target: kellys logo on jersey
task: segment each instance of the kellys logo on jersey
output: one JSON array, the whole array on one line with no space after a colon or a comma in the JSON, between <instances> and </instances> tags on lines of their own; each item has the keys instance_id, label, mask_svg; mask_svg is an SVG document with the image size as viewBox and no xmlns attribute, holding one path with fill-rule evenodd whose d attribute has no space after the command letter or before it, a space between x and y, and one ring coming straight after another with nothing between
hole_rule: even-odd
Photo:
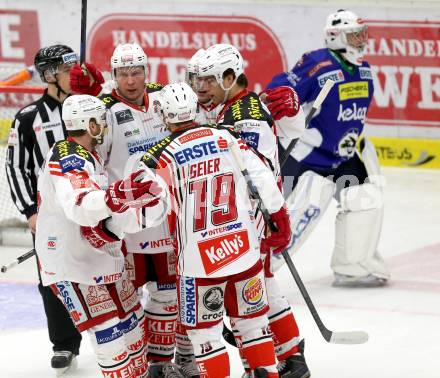
<instances>
[{"instance_id":1,"label":"kellys logo on jersey","mask_svg":"<svg viewBox=\"0 0 440 378\"><path fill-rule=\"evenodd\" d=\"M198 242L198 246L205 271L207 275L211 274L217 271L233 262L249 251L250 247L248 233L245 229L241 231L234 232L217 237Z\"/></svg>"},{"instance_id":2,"label":"kellys logo on jersey","mask_svg":"<svg viewBox=\"0 0 440 378\"><path fill-rule=\"evenodd\" d=\"M71 155L61 159L59 161L62 173L66 173L75 169L81 169L83 168L85 164L85 160L75 155Z\"/></svg>"},{"instance_id":3,"label":"kellys logo on jersey","mask_svg":"<svg viewBox=\"0 0 440 378\"><path fill-rule=\"evenodd\" d=\"M339 69L337 70L330 71L320 75L317 77L318 83L320 87L323 87L326 81L329 79L333 80L336 83L344 81L344 76L343 71Z\"/></svg>"},{"instance_id":4,"label":"kellys logo on jersey","mask_svg":"<svg viewBox=\"0 0 440 378\"><path fill-rule=\"evenodd\" d=\"M242 296L244 301L248 304L252 305L256 305L262 300L263 296L263 285L261 279L257 277L255 277L247 281L242 290Z\"/></svg>"},{"instance_id":5,"label":"kellys logo on jersey","mask_svg":"<svg viewBox=\"0 0 440 378\"><path fill-rule=\"evenodd\" d=\"M179 291L180 307L180 320L183 325L196 326L196 316L197 302L195 278L181 276L180 279Z\"/></svg>"}]
</instances>

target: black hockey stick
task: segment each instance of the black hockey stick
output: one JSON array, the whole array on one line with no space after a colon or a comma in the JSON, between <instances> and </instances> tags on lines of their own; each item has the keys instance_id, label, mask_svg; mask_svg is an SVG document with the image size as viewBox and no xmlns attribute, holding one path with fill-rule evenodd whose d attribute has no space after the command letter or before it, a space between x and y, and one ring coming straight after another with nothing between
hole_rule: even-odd
<instances>
[{"instance_id":1,"label":"black hockey stick","mask_svg":"<svg viewBox=\"0 0 440 378\"><path fill-rule=\"evenodd\" d=\"M322 335L327 342L338 344L360 344L365 343L368 339L368 334L363 331L350 331L340 332L330 331L323 323L295 267L286 249L281 253L305 301L307 306L313 317ZM241 172L245 179L250 192L257 199L260 204L262 204L261 198L256 188L252 183L250 176L240 156L239 148L236 142L234 142L229 145L232 153ZM272 221L269 212L262 205L261 208L262 214L271 231L277 231L276 227Z\"/></svg>"},{"instance_id":2,"label":"black hockey stick","mask_svg":"<svg viewBox=\"0 0 440 378\"><path fill-rule=\"evenodd\" d=\"M36 254L35 248L31 250L18 257L13 261L6 265L4 265L1 267L1 271L2 273L6 273L6 272L19 264L20 264Z\"/></svg>"},{"instance_id":3,"label":"black hockey stick","mask_svg":"<svg viewBox=\"0 0 440 378\"><path fill-rule=\"evenodd\" d=\"M305 128L307 128L312 118L321 105L324 100L335 83L332 79L328 79L319 93L313 104L311 109L307 115L305 121ZM280 167L282 168L286 162L291 152L297 143L298 139L293 139L289 144L284 153L282 157L280 157Z\"/></svg>"},{"instance_id":4,"label":"black hockey stick","mask_svg":"<svg viewBox=\"0 0 440 378\"><path fill-rule=\"evenodd\" d=\"M81 21L80 52L80 65L81 65L85 62L86 54L86 37L87 15L87 0L82 0L81 15Z\"/></svg>"}]
</instances>

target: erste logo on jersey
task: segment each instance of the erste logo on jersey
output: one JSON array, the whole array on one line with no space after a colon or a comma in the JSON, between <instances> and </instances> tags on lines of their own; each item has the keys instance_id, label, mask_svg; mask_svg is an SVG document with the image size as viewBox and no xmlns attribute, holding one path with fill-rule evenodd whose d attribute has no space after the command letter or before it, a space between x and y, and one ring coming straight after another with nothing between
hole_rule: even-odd
<instances>
[{"instance_id":1,"label":"erste logo on jersey","mask_svg":"<svg viewBox=\"0 0 440 378\"><path fill-rule=\"evenodd\" d=\"M318 83L318 85L322 88L327 80L330 79L336 83L344 81L344 76L343 71L339 69L337 70L330 71L320 75L317 77Z\"/></svg>"},{"instance_id":2,"label":"erste logo on jersey","mask_svg":"<svg viewBox=\"0 0 440 378\"><path fill-rule=\"evenodd\" d=\"M184 148L178 151L174 154L177 164L183 165L193 160L204 158L206 156L217 154L224 151L228 149L228 144L226 140L222 138L217 139L219 140L211 140L197 144L196 144L191 147Z\"/></svg>"},{"instance_id":3,"label":"erste logo on jersey","mask_svg":"<svg viewBox=\"0 0 440 378\"><path fill-rule=\"evenodd\" d=\"M242 230L240 231L234 232L198 242L198 247L204 268L207 275L211 274L223 268L239 258L250 250L250 245L247 230Z\"/></svg>"}]
</instances>

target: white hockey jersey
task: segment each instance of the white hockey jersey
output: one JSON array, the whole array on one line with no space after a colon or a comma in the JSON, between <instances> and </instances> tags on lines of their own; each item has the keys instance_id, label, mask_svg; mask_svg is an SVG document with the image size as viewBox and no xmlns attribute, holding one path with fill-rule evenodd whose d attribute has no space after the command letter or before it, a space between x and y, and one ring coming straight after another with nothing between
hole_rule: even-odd
<instances>
[{"instance_id":1,"label":"white hockey jersey","mask_svg":"<svg viewBox=\"0 0 440 378\"><path fill-rule=\"evenodd\" d=\"M216 124L218 115L221 109L221 105L207 105L201 104L199 101L197 109L195 122L199 124L199 125Z\"/></svg>"},{"instance_id":2,"label":"white hockey jersey","mask_svg":"<svg viewBox=\"0 0 440 378\"><path fill-rule=\"evenodd\" d=\"M169 220L170 230L174 234L178 256L177 274L194 277L222 277L242 272L251 267L260 258L259 243L254 217L245 181L230 150L229 143L239 143L241 155L253 181L261 196L265 206L271 212L279 210L285 202L272 173L242 140L236 140L228 129L202 126L185 131L174 133L152 148L143 156L141 163L153 170L159 183L166 182L172 199Z\"/></svg>"},{"instance_id":3,"label":"white hockey jersey","mask_svg":"<svg viewBox=\"0 0 440 378\"><path fill-rule=\"evenodd\" d=\"M100 190L107 187L107 176L103 167L103 163L98 154L89 152L78 144L70 140L65 140L56 143L49 152L38 179L38 195L39 209L37 218L36 249L40 263L42 281L45 286L64 280L91 285L115 282L121 277L124 267L124 258L121 252L121 242L109 243L99 249L94 248L80 235L80 226L96 226L100 220L113 216L109 228L121 238L125 232L137 232L140 228L135 210L131 209L121 214L112 213L104 202L105 190Z\"/></svg>"},{"instance_id":4,"label":"white hockey jersey","mask_svg":"<svg viewBox=\"0 0 440 378\"><path fill-rule=\"evenodd\" d=\"M135 170L142 155L151 147L170 134L163 122L162 118L154 105L154 101L162 87L158 84L148 83L146 87L144 102L144 108L127 102L117 94L114 89L111 94L100 95L100 99L106 104L108 132L103 143L99 148L100 155L103 157L110 182L126 176ZM150 227L138 233L126 235L125 239L127 251L133 253L159 253L172 251L172 247L167 222L163 222L154 227Z\"/></svg>"}]
</instances>

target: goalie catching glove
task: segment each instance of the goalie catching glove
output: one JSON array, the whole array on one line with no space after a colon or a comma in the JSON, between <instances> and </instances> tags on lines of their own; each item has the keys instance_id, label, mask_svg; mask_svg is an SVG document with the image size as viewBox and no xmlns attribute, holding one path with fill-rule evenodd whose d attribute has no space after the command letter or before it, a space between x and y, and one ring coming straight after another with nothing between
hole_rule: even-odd
<instances>
[{"instance_id":1,"label":"goalie catching glove","mask_svg":"<svg viewBox=\"0 0 440 378\"><path fill-rule=\"evenodd\" d=\"M75 64L72 68L70 72L70 86L73 92L77 94L86 94L96 96L102 91L102 85L105 81L102 74L93 64L89 63L84 63L85 68L81 67L79 64Z\"/></svg>"},{"instance_id":2,"label":"goalie catching glove","mask_svg":"<svg viewBox=\"0 0 440 378\"><path fill-rule=\"evenodd\" d=\"M138 208L143 207L152 207L158 204L162 190L154 181L150 180L142 182L144 171L140 170L131 174L127 179L116 181L110 185L106 191L105 200L107 206L112 212L121 213L126 211L130 207Z\"/></svg>"},{"instance_id":3,"label":"goalie catching glove","mask_svg":"<svg viewBox=\"0 0 440 378\"><path fill-rule=\"evenodd\" d=\"M261 240L261 252L268 252L272 247L272 253L277 254L283 252L288 246L290 242L291 236L290 220L287 211L285 207L283 207L275 213L270 214L270 234Z\"/></svg>"},{"instance_id":4,"label":"goalie catching glove","mask_svg":"<svg viewBox=\"0 0 440 378\"><path fill-rule=\"evenodd\" d=\"M296 116L300 108L300 104L298 96L296 92L293 88L286 86L281 86L276 88L267 90L262 93L266 95L264 97L264 101L270 112L274 120L279 120L284 117L292 117Z\"/></svg>"},{"instance_id":5,"label":"goalie catching glove","mask_svg":"<svg viewBox=\"0 0 440 378\"><path fill-rule=\"evenodd\" d=\"M106 227L106 221L111 218L107 218L100 221L97 226L92 227L86 226L81 226L80 229L81 234L89 243L89 244L95 248L102 248L105 244L113 242L119 241L120 239Z\"/></svg>"}]
</instances>

